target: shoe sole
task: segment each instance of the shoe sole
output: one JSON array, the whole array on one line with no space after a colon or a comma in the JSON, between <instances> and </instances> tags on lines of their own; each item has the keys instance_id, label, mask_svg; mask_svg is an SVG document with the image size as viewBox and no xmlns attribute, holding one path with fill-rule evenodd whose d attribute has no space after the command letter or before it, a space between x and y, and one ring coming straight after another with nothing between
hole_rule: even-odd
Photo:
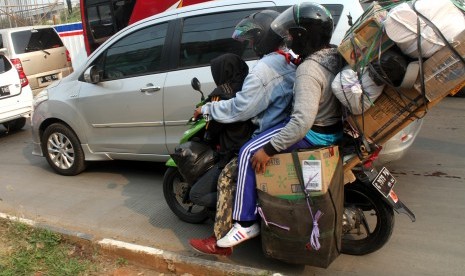
<instances>
[{"instance_id":1,"label":"shoe sole","mask_svg":"<svg viewBox=\"0 0 465 276\"><path fill-rule=\"evenodd\" d=\"M222 256L226 257L231 255L232 253L232 249L230 254L222 254L208 253L201 251L194 247L195 246L190 245L193 250L201 254L205 255L218 256Z\"/></svg>"},{"instance_id":2,"label":"shoe sole","mask_svg":"<svg viewBox=\"0 0 465 276\"><path fill-rule=\"evenodd\" d=\"M235 246L243 242L254 238L260 235L260 232L258 232L258 233L252 236L247 237L242 239L241 240L230 243L219 245L221 244L217 242L217 246L219 247L226 248Z\"/></svg>"}]
</instances>

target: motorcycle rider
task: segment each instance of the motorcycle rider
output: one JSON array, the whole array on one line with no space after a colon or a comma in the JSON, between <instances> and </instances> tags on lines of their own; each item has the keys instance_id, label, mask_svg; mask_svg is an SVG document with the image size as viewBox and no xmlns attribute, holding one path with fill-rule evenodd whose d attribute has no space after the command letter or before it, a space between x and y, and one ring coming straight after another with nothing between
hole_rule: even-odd
<instances>
[{"instance_id":1,"label":"motorcycle rider","mask_svg":"<svg viewBox=\"0 0 465 276\"><path fill-rule=\"evenodd\" d=\"M252 118L252 122L257 126L253 136L257 135L269 128L274 126L285 120L290 114L296 65L291 62L291 56L284 47L283 39L270 29L270 23L280 14L272 10L265 10L249 15L237 24L233 36L235 40L252 42L253 49L260 58L244 81L241 91L236 93L236 97L229 100L208 103L195 111L194 118L202 113L207 114L213 119L222 123L229 123L243 121ZM220 248L215 245L218 237L214 235L205 239L193 239L189 241L192 247L198 251L209 254L231 255L233 248ZM258 235L260 229L255 226L250 229L249 236ZM223 206L222 210L231 210L233 206Z\"/></svg>"},{"instance_id":2,"label":"motorcycle rider","mask_svg":"<svg viewBox=\"0 0 465 276\"><path fill-rule=\"evenodd\" d=\"M329 11L321 5L308 2L302 2L291 7L285 11L273 21L271 28L285 40L289 48L301 58L303 62L297 67L294 89L293 110L289 121L276 126L254 138L241 148L239 163L239 176L234 205L233 218L236 222L226 236L218 240L217 246L229 248L253 237L248 232L251 223L258 226L256 212L256 187L254 169L258 173L263 173L270 157L279 152L288 152L296 148L307 148L313 146L323 146L335 144L342 138L343 133L341 107L339 102L332 92L331 85L334 78L343 66L343 62L336 48L329 45L334 26L332 17ZM242 171L244 178L240 177Z\"/></svg>"},{"instance_id":3,"label":"motorcycle rider","mask_svg":"<svg viewBox=\"0 0 465 276\"><path fill-rule=\"evenodd\" d=\"M222 170L225 166L233 157L237 155L242 145L249 140L256 127L250 121L238 122L227 124L220 123L214 120L210 120L205 130L204 141L216 146L217 161L214 166L201 176L193 185L190 191L189 197L192 202L197 205L206 207L210 210L215 210L217 201L217 180ZM213 78L217 86L208 96L207 102L214 101L231 99L235 96L236 92L241 90L243 82L249 71L248 65L237 54L228 53L211 60L210 65Z\"/></svg>"}]
</instances>

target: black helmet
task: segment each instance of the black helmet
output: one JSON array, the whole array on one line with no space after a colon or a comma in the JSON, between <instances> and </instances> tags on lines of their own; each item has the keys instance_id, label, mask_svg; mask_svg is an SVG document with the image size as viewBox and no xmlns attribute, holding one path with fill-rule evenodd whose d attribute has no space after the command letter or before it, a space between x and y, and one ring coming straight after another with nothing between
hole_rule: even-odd
<instances>
[{"instance_id":1,"label":"black helmet","mask_svg":"<svg viewBox=\"0 0 465 276\"><path fill-rule=\"evenodd\" d=\"M249 41L253 44L253 49L258 56L261 57L278 49L282 45L283 39L271 30L270 26L272 21L280 14L276 11L272 10L264 10L262 11L256 12L248 16L239 22L236 26L232 38L239 41Z\"/></svg>"},{"instance_id":2,"label":"black helmet","mask_svg":"<svg viewBox=\"0 0 465 276\"><path fill-rule=\"evenodd\" d=\"M304 3L296 4L286 10L272 22L272 30L282 37L286 41L287 45L292 51L301 56L305 57L329 45L334 27L332 16L328 10L320 4L308 2L302 2Z\"/></svg>"}]
</instances>

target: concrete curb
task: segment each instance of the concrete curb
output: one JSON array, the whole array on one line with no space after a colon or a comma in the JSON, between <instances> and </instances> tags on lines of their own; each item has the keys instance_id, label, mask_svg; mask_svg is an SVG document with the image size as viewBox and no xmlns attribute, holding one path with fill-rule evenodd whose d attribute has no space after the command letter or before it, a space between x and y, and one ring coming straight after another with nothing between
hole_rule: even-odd
<instances>
[{"instance_id":1,"label":"concrete curb","mask_svg":"<svg viewBox=\"0 0 465 276\"><path fill-rule=\"evenodd\" d=\"M26 224L32 227L47 229L60 234L74 241L95 245L97 249L106 254L123 258L131 262L148 268L152 268L160 272L173 273L179 276L183 274L204 276L210 275L281 275L272 271L237 265L201 259L159 249L120 241L106 238L100 239L95 238L91 235L56 227L26 219L8 215L0 212L0 219L16 221Z\"/></svg>"}]
</instances>

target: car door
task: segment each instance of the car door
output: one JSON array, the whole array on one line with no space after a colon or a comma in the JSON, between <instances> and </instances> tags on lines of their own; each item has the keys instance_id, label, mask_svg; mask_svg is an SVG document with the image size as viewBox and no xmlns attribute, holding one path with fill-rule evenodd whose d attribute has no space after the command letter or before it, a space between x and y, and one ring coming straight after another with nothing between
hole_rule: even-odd
<instances>
[{"instance_id":1,"label":"car door","mask_svg":"<svg viewBox=\"0 0 465 276\"><path fill-rule=\"evenodd\" d=\"M196 76L201 83L202 89L206 97L215 87L210 68L210 60L226 53L234 53L242 57L251 66L257 58L249 44L236 41L231 38L236 24L251 13L268 8L276 9L273 2L246 3L224 6L200 12L194 10L179 15L181 30L177 32L179 36L173 39L173 44L178 46L170 49L177 54L172 58L177 61L174 69L169 72L165 83L164 102L167 146L169 151L173 152L183 132L187 129L186 122L193 114L195 106L200 100L200 95L191 88L191 79Z\"/></svg>"},{"instance_id":2,"label":"car door","mask_svg":"<svg viewBox=\"0 0 465 276\"><path fill-rule=\"evenodd\" d=\"M83 82L80 89L79 102L79 108L86 121L88 146L92 152L103 152L120 159L132 159L137 155L138 160L144 159L153 160L154 156L167 154L165 143L165 134L163 118L163 95L166 76L165 69L164 54L169 25L167 22L138 28L134 31L128 31L126 35L120 35L116 42L103 45L106 49L98 53L92 65L100 69L102 80L96 84Z\"/></svg>"}]
</instances>

